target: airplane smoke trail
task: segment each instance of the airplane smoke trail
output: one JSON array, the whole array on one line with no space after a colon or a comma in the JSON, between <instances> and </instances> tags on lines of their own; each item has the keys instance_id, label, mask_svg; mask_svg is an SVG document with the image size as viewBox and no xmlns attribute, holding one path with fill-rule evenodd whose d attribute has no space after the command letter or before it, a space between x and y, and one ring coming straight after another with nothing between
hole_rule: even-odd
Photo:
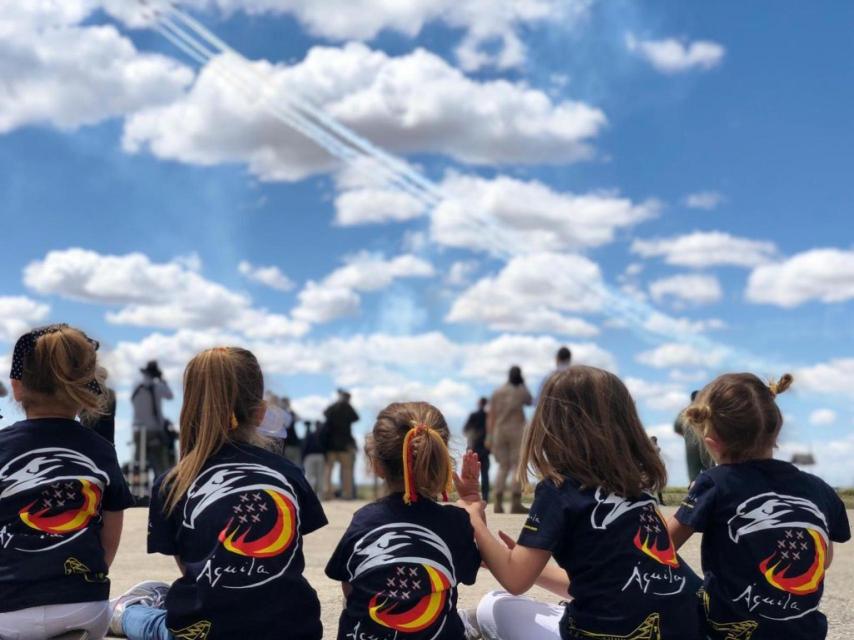
<instances>
[{"instance_id":1,"label":"airplane smoke trail","mask_svg":"<svg viewBox=\"0 0 854 640\"><path fill-rule=\"evenodd\" d=\"M370 170L372 177L380 176L387 187L397 189L416 199L429 213L444 201L461 199L445 192L443 188L406 163L345 126L305 97L295 94L272 96L264 77L251 62L196 20L167 0L138 0L151 20L150 26L196 62L217 75L251 102L256 103L279 121L312 140L331 155L358 171ZM681 322L647 303L604 283L592 284L575 278L576 285L599 301L604 314L627 326L643 340L655 344L678 342L692 347L702 353L717 353L722 364L726 362L735 366L777 372L791 368L712 339L701 333L686 329ZM513 233L473 203L469 203L467 223L482 236L489 239L488 253L504 260L529 253Z\"/></svg>"}]
</instances>

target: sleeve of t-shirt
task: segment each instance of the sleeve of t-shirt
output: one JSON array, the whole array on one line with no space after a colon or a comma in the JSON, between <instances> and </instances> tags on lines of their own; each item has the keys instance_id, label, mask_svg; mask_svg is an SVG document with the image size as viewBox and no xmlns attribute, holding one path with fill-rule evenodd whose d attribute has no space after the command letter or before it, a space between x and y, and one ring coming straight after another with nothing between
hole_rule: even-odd
<instances>
[{"instance_id":1,"label":"sleeve of t-shirt","mask_svg":"<svg viewBox=\"0 0 854 640\"><path fill-rule=\"evenodd\" d=\"M691 486L688 494L681 504L675 515L678 522L700 532L705 530L714 513L716 487L713 479L709 473L704 472L699 475Z\"/></svg>"},{"instance_id":2,"label":"sleeve of t-shirt","mask_svg":"<svg viewBox=\"0 0 854 640\"><path fill-rule=\"evenodd\" d=\"M850 526L845 505L843 501L835 491L829 488L830 495L831 507L828 521L829 529L829 536L832 541L840 543L847 542L851 537Z\"/></svg>"},{"instance_id":3,"label":"sleeve of t-shirt","mask_svg":"<svg viewBox=\"0 0 854 640\"><path fill-rule=\"evenodd\" d=\"M324 571L330 579L340 582L347 582L351 579L347 567L347 563L352 553L352 548L355 530L352 521L351 524L345 532L329 560ZM357 513L354 520L358 515Z\"/></svg>"},{"instance_id":4,"label":"sleeve of t-shirt","mask_svg":"<svg viewBox=\"0 0 854 640\"><path fill-rule=\"evenodd\" d=\"M474 531L467 512L455 506L449 506L448 509L454 509L461 512L460 522L459 526L462 531L461 543L460 547L454 554L455 563L458 582L463 584L470 585L475 584L478 572L481 565L481 556L474 538Z\"/></svg>"},{"instance_id":5,"label":"sleeve of t-shirt","mask_svg":"<svg viewBox=\"0 0 854 640\"><path fill-rule=\"evenodd\" d=\"M551 481L543 480L537 486L534 499L528 517L518 538L518 544L527 547L535 548L554 552L566 538L567 531L570 524L568 514L557 487Z\"/></svg>"},{"instance_id":6,"label":"sleeve of t-shirt","mask_svg":"<svg viewBox=\"0 0 854 640\"><path fill-rule=\"evenodd\" d=\"M178 555L175 521L173 517L167 516L164 511L165 492L162 488L162 478L157 481L152 489L149 511L149 518L147 547L148 553L159 553L173 556Z\"/></svg>"},{"instance_id":7,"label":"sleeve of t-shirt","mask_svg":"<svg viewBox=\"0 0 854 640\"><path fill-rule=\"evenodd\" d=\"M317 496L305 480L301 477L297 484L299 493L300 523L300 534L305 535L309 534L319 529L328 524L327 518L320 502Z\"/></svg>"},{"instance_id":8,"label":"sleeve of t-shirt","mask_svg":"<svg viewBox=\"0 0 854 640\"><path fill-rule=\"evenodd\" d=\"M104 511L122 511L134 505L135 501L132 495L119 465L114 449L110 448L109 453L110 457L108 461L106 471L109 479L109 483L105 490L102 503Z\"/></svg>"}]
</instances>

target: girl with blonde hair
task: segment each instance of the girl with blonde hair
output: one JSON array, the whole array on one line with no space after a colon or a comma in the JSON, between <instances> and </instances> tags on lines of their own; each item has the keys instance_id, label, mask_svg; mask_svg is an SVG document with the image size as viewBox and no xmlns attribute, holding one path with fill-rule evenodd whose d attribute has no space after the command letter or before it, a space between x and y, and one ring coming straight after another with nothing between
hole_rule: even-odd
<instances>
[{"instance_id":1,"label":"girl with blonde hair","mask_svg":"<svg viewBox=\"0 0 854 640\"><path fill-rule=\"evenodd\" d=\"M122 529L123 511L134 503L118 464L113 446L75 418L85 411L95 415L104 410L105 389L97 361L98 343L68 324L55 324L30 331L19 338L14 349L10 376L13 396L25 411L26 419L0 430L0 638L41 639L74 630L88 632L90 638L103 638L110 620L108 571L117 551Z\"/></svg>"},{"instance_id":2,"label":"girl with blonde hair","mask_svg":"<svg viewBox=\"0 0 854 640\"><path fill-rule=\"evenodd\" d=\"M702 532L702 561L704 576L701 605L707 638L717 640L737 637L757 640L785 638L789 640L822 640L827 635L827 618L818 609L823 591L825 573L833 557L833 543L850 540L850 528L844 504L835 491L819 478L801 471L788 462L773 459L773 452L784 421L776 400L794 381L789 373L769 384L750 373L732 373L719 376L702 390L683 414L689 426L696 431L718 466L701 473L691 487L688 496L668 525L677 549L695 532Z\"/></svg>"},{"instance_id":3,"label":"girl with blonde hair","mask_svg":"<svg viewBox=\"0 0 854 640\"><path fill-rule=\"evenodd\" d=\"M328 523L318 500L295 465L266 449L256 430L265 413L263 375L254 354L242 348L228 347L206 350L189 361L184 376L184 399L180 417L180 460L177 466L155 482L149 514L148 552L174 556L183 575L171 585L148 582L136 586L117 601L110 631L135 640L163 640L180 639L231 640L240 637L262 640L318 640L322 635L319 600L304 576L303 537Z\"/></svg>"},{"instance_id":4,"label":"girl with blonde hair","mask_svg":"<svg viewBox=\"0 0 854 640\"><path fill-rule=\"evenodd\" d=\"M462 640L465 629L456 609L458 583L473 584L481 562L467 514L460 507L438 505L437 498L449 491L453 472L447 445L449 433L446 421L438 409L425 402L392 403L378 415L366 450L374 472L386 482L390 495L358 510L326 567L326 576L341 582L346 601L339 623L337 640L404 637L413 640Z\"/></svg>"}]
</instances>

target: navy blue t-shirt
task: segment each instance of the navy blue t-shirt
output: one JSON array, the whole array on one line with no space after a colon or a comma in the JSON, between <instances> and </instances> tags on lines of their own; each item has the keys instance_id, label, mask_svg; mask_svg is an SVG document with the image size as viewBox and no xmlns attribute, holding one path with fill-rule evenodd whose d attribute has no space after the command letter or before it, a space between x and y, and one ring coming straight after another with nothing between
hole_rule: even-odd
<instances>
[{"instance_id":1,"label":"navy blue t-shirt","mask_svg":"<svg viewBox=\"0 0 854 640\"><path fill-rule=\"evenodd\" d=\"M456 610L458 584L474 584L481 560L474 538L474 533L467 511L454 506L443 506L423 497L409 506L405 504L399 492L362 508L354 514L352 521L328 563L325 573L333 580L350 583L352 589L340 618L337 640L369 638L373 640L461 640L465 637L463 627Z\"/></svg>"},{"instance_id":2,"label":"navy blue t-shirt","mask_svg":"<svg viewBox=\"0 0 854 640\"><path fill-rule=\"evenodd\" d=\"M783 461L770 459L720 465L699 475L676 515L678 522L702 533L703 596L709 637L724 638L738 630L752 639L821 640L827 635L826 617L817 610L822 593L828 544L832 541L843 542L850 538L850 529L844 504L835 491L822 480Z\"/></svg>"},{"instance_id":3,"label":"navy blue t-shirt","mask_svg":"<svg viewBox=\"0 0 854 640\"><path fill-rule=\"evenodd\" d=\"M327 521L319 501L297 467L283 458L261 448L246 444L229 444L210 459L170 516L165 515L163 510L166 494L161 477L154 485L149 515L148 552L178 556L185 569L184 575L172 584L166 599L167 626L177 638L203 638L207 640L231 640L238 638L289 640L316 640L321 638L320 606L316 593L303 576L304 562L302 536L323 527Z\"/></svg>"},{"instance_id":4,"label":"navy blue t-shirt","mask_svg":"<svg viewBox=\"0 0 854 640\"><path fill-rule=\"evenodd\" d=\"M560 567L566 571L570 579L569 595L573 598L568 604L560 626L562 638L606 637L661 638L668 640L696 640L700 628L695 595L700 585L699 577L678 557L653 495L646 495L637 499L628 499L596 489L584 489L568 477L559 487L548 479L538 484L529 516L518 539L519 545L550 551Z\"/></svg>"},{"instance_id":5,"label":"navy blue t-shirt","mask_svg":"<svg viewBox=\"0 0 854 640\"><path fill-rule=\"evenodd\" d=\"M132 506L133 500L120 469L114 448L94 431L71 419L47 418L21 421L0 431L0 613L44 605L106 600L109 596L108 569L100 539L103 511L120 511Z\"/></svg>"}]
</instances>

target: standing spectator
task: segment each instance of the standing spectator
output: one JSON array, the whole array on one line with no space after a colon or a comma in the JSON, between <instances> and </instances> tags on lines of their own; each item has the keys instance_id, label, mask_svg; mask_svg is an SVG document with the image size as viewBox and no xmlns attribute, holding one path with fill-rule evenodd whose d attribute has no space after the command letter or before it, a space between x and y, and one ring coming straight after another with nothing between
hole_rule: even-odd
<instances>
[{"instance_id":1,"label":"standing spectator","mask_svg":"<svg viewBox=\"0 0 854 640\"><path fill-rule=\"evenodd\" d=\"M284 457L298 466L302 465L302 442L296 431L296 426L299 420L297 415L291 406L289 397L283 397L280 402L280 408L284 411L286 416L285 423L286 426L284 444Z\"/></svg>"},{"instance_id":2,"label":"standing spectator","mask_svg":"<svg viewBox=\"0 0 854 640\"><path fill-rule=\"evenodd\" d=\"M352 424L359 420L359 416L350 403L351 396L349 392L339 388L338 393L338 400L329 406L323 413L326 420L325 438L326 444L326 466L325 489L326 499L330 499L334 496L332 481L332 473L334 465L338 462L341 480L341 498L350 499L353 495L353 472L356 452L355 441L352 434Z\"/></svg>"},{"instance_id":3,"label":"standing spectator","mask_svg":"<svg viewBox=\"0 0 854 640\"><path fill-rule=\"evenodd\" d=\"M306 428L306 434L303 440L302 453L302 463L306 479L316 494L321 497L324 493L325 451L322 443L321 432L323 425L319 420L313 424L307 419L304 423Z\"/></svg>"},{"instance_id":4,"label":"standing spectator","mask_svg":"<svg viewBox=\"0 0 854 640\"><path fill-rule=\"evenodd\" d=\"M661 446L659 445L657 436L652 435L654 436L650 436L650 440L653 445L655 449L657 454L661 457ZM659 487L657 494L658 500L661 505L665 505L665 501L663 496L662 487Z\"/></svg>"},{"instance_id":5,"label":"standing spectator","mask_svg":"<svg viewBox=\"0 0 854 640\"><path fill-rule=\"evenodd\" d=\"M488 502L490 490L489 474L490 460L490 452L486 445L487 427L487 414L486 407L488 402L487 398L482 397L479 401L477 410L469 415L463 430L468 442L468 448L477 454L480 462L481 478L481 488L483 500Z\"/></svg>"},{"instance_id":6,"label":"standing spectator","mask_svg":"<svg viewBox=\"0 0 854 640\"><path fill-rule=\"evenodd\" d=\"M169 447L172 440L167 432L168 426L162 412L162 401L173 399L173 394L163 377L157 361L149 361L145 368L141 369L142 379L133 392L131 397L133 408L133 427L135 451L134 457L143 474L148 466L152 468L156 478L169 469Z\"/></svg>"},{"instance_id":7,"label":"standing spectator","mask_svg":"<svg viewBox=\"0 0 854 640\"><path fill-rule=\"evenodd\" d=\"M702 471L707 470L714 466L714 462L699 437L693 429L686 427L684 412L680 412L674 423L674 431L683 437L685 442L686 458L689 482L689 486L693 483L696 478ZM696 390L691 393L691 400L693 403L699 392Z\"/></svg>"},{"instance_id":8,"label":"standing spectator","mask_svg":"<svg viewBox=\"0 0 854 640\"><path fill-rule=\"evenodd\" d=\"M114 390L106 387L103 388L104 394L103 407L97 412L85 410L81 411L79 418L81 423L85 426L92 428L95 432L115 446L115 430L116 396ZM100 373L105 381L107 378L107 372L103 368Z\"/></svg>"},{"instance_id":9,"label":"standing spectator","mask_svg":"<svg viewBox=\"0 0 854 640\"><path fill-rule=\"evenodd\" d=\"M495 390L491 398L487 424L488 439L486 444L498 461L499 467L495 485L495 513L504 513L503 498L508 475L513 474L511 513L527 513L528 509L523 506L521 500L521 481L516 473L525 427L524 407L532 404L533 400L530 392L525 384L520 367L514 366L510 369L507 383Z\"/></svg>"},{"instance_id":10,"label":"standing spectator","mask_svg":"<svg viewBox=\"0 0 854 640\"><path fill-rule=\"evenodd\" d=\"M572 354L570 349L566 346L561 346L557 352L556 357L556 371L563 371L571 366Z\"/></svg>"}]
</instances>

